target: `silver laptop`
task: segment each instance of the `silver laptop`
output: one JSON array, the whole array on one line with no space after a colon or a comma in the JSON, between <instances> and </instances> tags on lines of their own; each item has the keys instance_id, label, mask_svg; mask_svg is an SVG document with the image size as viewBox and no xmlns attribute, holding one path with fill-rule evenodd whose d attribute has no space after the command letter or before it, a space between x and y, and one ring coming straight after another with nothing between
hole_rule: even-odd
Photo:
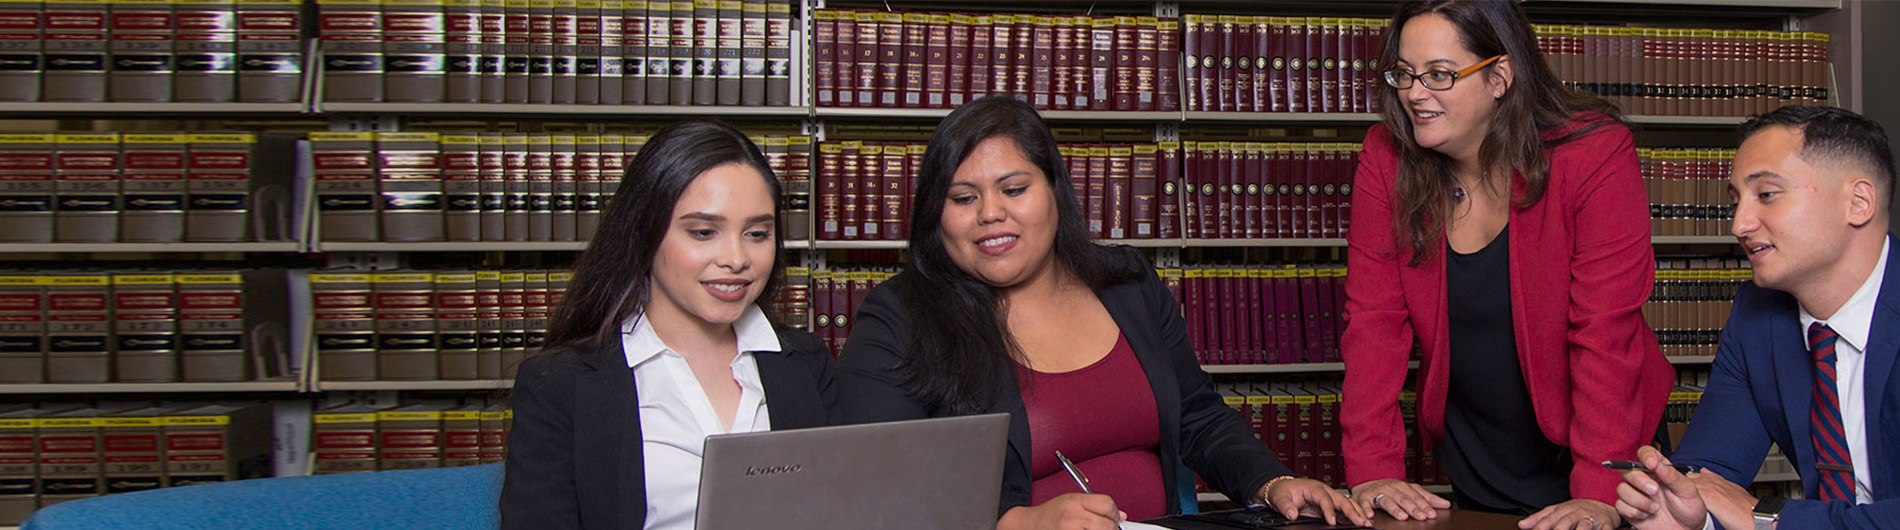
<instances>
[{"instance_id":1,"label":"silver laptop","mask_svg":"<svg viewBox=\"0 0 1900 530\"><path fill-rule=\"evenodd\" d=\"M981 415L707 437L701 473L696 528L700 530L817 530L894 528L964 530L993 529L996 521L1009 422L1007 413Z\"/></svg>"}]
</instances>

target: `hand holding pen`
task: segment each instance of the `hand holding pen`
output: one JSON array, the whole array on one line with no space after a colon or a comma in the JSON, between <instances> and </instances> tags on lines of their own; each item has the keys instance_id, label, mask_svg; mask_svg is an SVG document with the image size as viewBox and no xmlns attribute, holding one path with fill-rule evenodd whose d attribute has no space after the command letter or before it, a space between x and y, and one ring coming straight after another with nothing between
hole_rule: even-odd
<instances>
[{"instance_id":1,"label":"hand holding pen","mask_svg":"<svg viewBox=\"0 0 1900 530\"><path fill-rule=\"evenodd\" d=\"M1037 505L1015 507L1005 512L997 524L997 530L1036 529L1067 528L1114 530L1127 516L1117 508L1113 499L1106 495L1094 494L1086 476L1065 456L1056 452L1057 459L1080 487L1082 493L1063 494Z\"/></svg>"}]
</instances>

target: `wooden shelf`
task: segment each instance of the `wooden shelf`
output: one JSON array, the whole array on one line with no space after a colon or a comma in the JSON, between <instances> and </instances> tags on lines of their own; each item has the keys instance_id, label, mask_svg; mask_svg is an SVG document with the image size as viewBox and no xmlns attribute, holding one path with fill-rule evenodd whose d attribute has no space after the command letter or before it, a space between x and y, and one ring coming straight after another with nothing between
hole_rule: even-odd
<instances>
[{"instance_id":1,"label":"wooden shelf","mask_svg":"<svg viewBox=\"0 0 1900 530\"><path fill-rule=\"evenodd\" d=\"M1695 244L1718 245L1731 245L1736 244L1737 240L1732 236L1652 236L1652 244Z\"/></svg>"},{"instance_id":2,"label":"wooden shelf","mask_svg":"<svg viewBox=\"0 0 1900 530\"><path fill-rule=\"evenodd\" d=\"M40 114L129 115L199 114L227 117L235 115L278 114L304 114L310 111L305 103L242 103L238 102L216 103L110 102L0 102L0 113L26 115Z\"/></svg>"},{"instance_id":3,"label":"wooden shelf","mask_svg":"<svg viewBox=\"0 0 1900 530\"><path fill-rule=\"evenodd\" d=\"M512 388L513 380L494 380L440 380L418 381L317 381L316 391L366 391L399 390L498 390Z\"/></svg>"},{"instance_id":4,"label":"wooden shelf","mask_svg":"<svg viewBox=\"0 0 1900 530\"><path fill-rule=\"evenodd\" d=\"M240 392L295 392L301 389L296 381L267 381L263 382L188 382L166 383L111 383L77 384L48 383L38 384L0 384L0 394L64 394L119 393Z\"/></svg>"},{"instance_id":5,"label":"wooden shelf","mask_svg":"<svg viewBox=\"0 0 1900 530\"><path fill-rule=\"evenodd\" d=\"M316 104L317 111L325 113L398 114L413 115L447 114L454 115L558 115L632 117L649 116L683 117L698 116L739 117L805 117L810 115L810 108L801 106L682 106L660 105L599 105L500 103L357 103L321 102Z\"/></svg>"},{"instance_id":6,"label":"wooden shelf","mask_svg":"<svg viewBox=\"0 0 1900 530\"><path fill-rule=\"evenodd\" d=\"M0 244L0 253L204 253L227 252L239 253L248 252L300 252L302 248L300 243L292 241L281 242L207 243L8 243Z\"/></svg>"}]
</instances>

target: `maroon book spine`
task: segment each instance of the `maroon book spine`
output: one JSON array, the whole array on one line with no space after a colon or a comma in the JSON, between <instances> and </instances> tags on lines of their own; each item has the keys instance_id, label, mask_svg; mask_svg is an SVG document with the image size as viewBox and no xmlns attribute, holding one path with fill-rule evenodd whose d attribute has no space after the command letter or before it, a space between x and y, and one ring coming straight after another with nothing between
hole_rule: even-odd
<instances>
[{"instance_id":1,"label":"maroon book spine","mask_svg":"<svg viewBox=\"0 0 1900 530\"><path fill-rule=\"evenodd\" d=\"M858 106L856 98L859 74L859 52L857 44L857 13L849 10L836 10L834 23L836 28L835 40L837 48L833 55L836 62L834 82L836 93L835 105L839 107L851 107Z\"/></svg>"},{"instance_id":2,"label":"maroon book spine","mask_svg":"<svg viewBox=\"0 0 1900 530\"><path fill-rule=\"evenodd\" d=\"M1116 58L1116 22L1114 17L1089 17L1091 25L1090 52L1090 82L1091 92L1090 110L1112 110L1113 92L1116 86L1113 73L1118 65Z\"/></svg>"},{"instance_id":3,"label":"maroon book spine","mask_svg":"<svg viewBox=\"0 0 1900 530\"><path fill-rule=\"evenodd\" d=\"M1285 19L1286 24L1283 45L1285 64L1286 112L1301 113L1310 111L1307 105L1306 90L1305 60L1307 39L1305 21L1304 17L1289 17Z\"/></svg>"},{"instance_id":4,"label":"maroon book spine","mask_svg":"<svg viewBox=\"0 0 1900 530\"><path fill-rule=\"evenodd\" d=\"M1157 151L1157 158L1156 237L1166 239L1180 237L1179 225L1182 213L1180 208L1181 166L1180 148L1181 142L1161 142Z\"/></svg>"},{"instance_id":5,"label":"maroon book spine","mask_svg":"<svg viewBox=\"0 0 1900 530\"><path fill-rule=\"evenodd\" d=\"M1202 237L1198 184L1201 154L1198 142L1181 142L1182 152L1180 158L1182 162L1179 172L1177 192L1181 206L1181 237L1191 239Z\"/></svg>"},{"instance_id":6,"label":"maroon book spine","mask_svg":"<svg viewBox=\"0 0 1900 530\"><path fill-rule=\"evenodd\" d=\"M838 240L843 238L840 229L842 208L842 143L834 141L829 141L818 144L818 231L820 240Z\"/></svg>"},{"instance_id":7,"label":"maroon book spine","mask_svg":"<svg viewBox=\"0 0 1900 530\"><path fill-rule=\"evenodd\" d=\"M1297 271L1300 291L1300 320L1304 341L1301 349L1307 362L1317 362L1324 356L1320 337L1318 300L1319 296L1317 270L1311 267L1303 267Z\"/></svg>"},{"instance_id":8,"label":"maroon book spine","mask_svg":"<svg viewBox=\"0 0 1900 530\"><path fill-rule=\"evenodd\" d=\"M1268 362L1267 351L1267 342L1271 334L1271 299L1265 296L1267 279L1266 270L1261 266L1248 267L1244 295L1250 301L1252 312L1247 320L1250 333L1248 346L1250 354L1249 364L1263 364Z\"/></svg>"},{"instance_id":9,"label":"maroon book spine","mask_svg":"<svg viewBox=\"0 0 1900 530\"><path fill-rule=\"evenodd\" d=\"M1184 294L1183 298L1184 316L1188 330L1188 336L1200 362L1204 364L1209 364L1207 344L1204 339L1205 328L1204 321L1204 297L1201 293L1205 287L1202 269L1190 266L1184 270Z\"/></svg>"},{"instance_id":10,"label":"maroon book spine","mask_svg":"<svg viewBox=\"0 0 1900 530\"><path fill-rule=\"evenodd\" d=\"M1202 90L1203 86L1204 66L1201 42L1202 23L1203 15L1188 14L1183 17L1181 46L1186 63L1181 75L1184 85L1185 111L1197 112L1205 110Z\"/></svg>"},{"instance_id":11,"label":"maroon book spine","mask_svg":"<svg viewBox=\"0 0 1900 530\"><path fill-rule=\"evenodd\" d=\"M1238 217L1238 236L1246 238L1258 238L1262 236L1261 225L1263 206L1261 191L1262 170L1260 144L1250 143L1236 143L1236 149L1240 151L1242 175L1239 182L1244 188L1240 194L1244 203L1244 210Z\"/></svg>"},{"instance_id":12,"label":"maroon book spine","mask_svg":"<svg viewBox=\"0 0 1900 530\"><path fill-rule=\"evenodd\" d=\"M904 179L912 171L908 166L908 145L903 143L891 143L883 146L883 165L882 169L880 206L881 218L881 240L900 240L905 237L900 228L908 210L906 206L909 198L905 193Z\"/></svg>"},{"instance_id":13,"label":"maroon book spine","mask_svg":"<svg viewBox=\"0 0 1900 530\"><path fill-rule=\"evenodd\" d=\"M972 57L971 52L972 16L958 13L951 15L948 30L948 56L947 79L945 89L946 107L953 108L961 106L968 98Z\"/></svg>"},{"instance_id":14,"label":"maroon book spine","mask_svg":"<svg viewBox=\"0 0 1900 530\"><path fill-rule=\"evenodd\" d=\"M1316 72L1322 85L1319 92L1320 112L1343 112L1342 108L1339 104L1341 97L1338 61L1340 46L1340 27L1336 18L1321 19L1320 36L1319 68Z\"/></svg>"},{"instance_id":15,"label":"maroon book spine","mask_svg":"<svg viewBox=\"0 0 1900 530\"><path fill-rule=\"evenodd\" d=\"M1339 217L1338 222L1339 237L1346 237L1350 229L1351 210L1352 206L1353 180L1358 165L1361 148L1361 144L1346 144L1347 150L1341 161L1342 170L1338 175L1338 190L1340 205L1338 212Z\"/></svg>"},{"instance_id":16,"label":"maroon book spine","mask_svg":"<svg viewBox=\"0 0 1900 530\"><path fill-rule=\"evenodd\" d=\"M1181 85L1182 74L1180 69L1181 51L1181 25L1178 18L1160 18L1157 24L1157 52L1156 59L1157 79L1155 111L1180 111Z\"/></svg>"},{"instance_id":17,"label":"maroon book spine","mask_svg":"<svg viewBox=\"0 0 1900 530\"><path fill-rule=\"evenodd\" d=\"M1221 147L1215 142L1200 142L1201 152L1201 162L1195 172L1194 178L1197 186L1197 202L1200 210L1199 215L1201 226L1199 237L1208 239L1221 238L1219 227L1219 196L1220 176L1218 172Z\"/></svg>"},{"instance_id":18,"label":"maroon book spine","mask_svg":"<svg viewBox=\"0 0 1900 530\"><path fill-rule=\"evenodd\" d=\"M1030 102L1036 109L1051 109L1054 104L1055 79L1052 69L1055 65L1055 34L1056 28L1053 17L1032 17L1033 22L1029 28L1032 44L1029 57L1032 68L1030 72Z\"/></svg>"},{"instance_id":19,"label":"maroon book spine","mask_svg":"<svg viewBox=\"0 0 1900 530\"><path fill-rule=\"evenodd\" d=\"M1232 52L1233 58L1233 106L1235 111L1246 112L1254 110L1257 81L1252 51L1256 46L1256 27L1253 23L1254 16L1235 16L1233 26Z\"/></svg>"},{"instance_id":20,"label":"maroon book spine","mask_svg":"<svg viewBox=\"0 0 1900 530\"><path fill-rule=\"evenodd\" d=\"M817 106L829 107L838 106L836 77L837 71L838 33L837 20L841 12L836 10L823 9L815 11L813 19L813 86Z\"/></svg>"},{"instance_id":21,"label":"maroon book spine","mask_svg":"<svg viewBox=\"0 0 1900 530\"><path fill-rule=\"evenodd\" d=\"M902 50L901 88L898 92L898 106L908 108L918 108L926 105L925 95L928 91L926 80L928 62L930 22L928 13L906 13L900 16L903 23L901 36Z\"/></svg>"},{"instance_id":22,"label":"maroon book spine","mask_svg":"<svg viewBox=\"0 0 1900 530\"><path fill-rule=\"evenodd\" d=\"M1091 48L1092 28L1091 17L1084 15L1068 16L1065 23L1071 28L1072 34L1065 47L1070 50L1069 76L1071 83L1068 93L1070 109L1085 110L1090 108L1093 88L1091 76L1092 52Z\"/></svg>"},{"instance_id":23,"label":"maroon book spine","mask_svg":"<svg viewBox=\"0 0 1900 530\"><path fill-rule=\"evenodd\" d=\"M1338 165L1339 152L1336 144L1321 144L1317 151L1319 171L1314 178L1317 188L1316 193L1309 189L1309 193L1318 204L1317 213L1314 220L1314 225L1317 229L1317 237L1334 238L1338 237L1336 222L1338 206L1335 181Z\"/></svg>"},{"instance_id":24,"label":"maroon book spine","mask_svg":"<svg viewBox=\"0 0 1900 530\"><path fill-rule=\"evenodd\" d=\"M1338 305L1336 295L1344 278L1345 270L1343 266L1328 266L1320 269L1320 282L1317 293L1319 305L1319 326L1322 351L1320 362L1336 362L1340 361L1339 336L1341 329L1339 325L1339 312L1344 308Z\"/></svg>"},{"instance_id":25,"label":"maroon book spine","mask_svg":"<svg viewBox=\"0 0 1900 530\"><path fill-rule=\"evenodd\" d=\"M1264 17L1269 27L1269 36L1260 43L1265 46L1258 48L1259 55L1266 58L1268 62L1269 81L1266 90L1268 112L1289 112L1289 87L1288 32L1289 28L1286 17Z\"/></svg>"},{"instance_id":26,"label":"maroon book spine","mask_svg":"<svg viewBox=\"0 0 1900 530\"><path fill-rule=\"evenodd\" d=\"M885 146L885 142L864 142L858 153L860 176L858 183L860 228L859 239L866 240L882 239L882 235L880 231L883 219L883 204L882 199L885 175L883 171L884 162L882 154Z\"/></svg>"},{"instance_id":27,"label":"maroon book spine","mask_svg":"<svg viewBox=\"0 0 1900 530\"><path fill-rule=\"evenodd\" d=\"M986 94L1012 94L1009 84L1010 78L1013 74L1012 64L1015 56L1012 49L1014 44L1015 20L1013 15L1005 14L995 14L991 16L990 35L990 44L992 64L990 77L984 78L988 80Z\"/></svg>"},{"instance_id":28,"label":"maroon book spine","mask_svg":"<svg viewBox=\"0 0 1900 530\"><path fill-rule=\"evenodd\" d=\"M1313 476L1317 470L1317 443L1316 436L1318 429L1316 398L1310 391L1303 389L1292 389L1294 396L1295 429L1297 436L1294 444L1295 448L1292 469L1297 473L1304 476Z\"/></svg>"},{"instance_id":29,"label":"maroon book spine","mask_svg":"<svg viewBox=\"0 0 1900 530\"><path fill-rule=\"evenodd\" d=\"M1131 233L1128 237L1135 239L1150 239L1155 238L1158 209L1156 208L1159 173L1157 167L1159 146L1155 144L1139 144L1132 146L1131 171L1132 172L1130 217L1132 224Z\"/></svg>"},{"instance_id":30,"label":"maroon book spine","mask_svg":"<svg viewBox=\"0 0 1900 530\"><path fill-rule=\"evenodd\" d=\"M905 54L904 37L905 20L902 14L890 12L876 13L876 23L877 53L874 59L875 64L873 85L875 97L875 105L865 105L880 107L899 107L901 101L900 96L905 89L903 82L903 70Z\"/></svg>"},{"instance_id":31,"label":"maroon book spine","mask_svg":"<svg viewBox=\"0 0 1900 530\"><path fill-rule=\"evenodd\" d=\"M1297 346L1301 341L1298 319L1299 304L1295 272L1288 267L1271 271L1276 313L1275 332L1275 352L1279 364L1283 364L1300 362Z\"/></svg>"},{"instance_id":32,"label":"maroon book spine","mask_svg":"<svg viewBox=\"0 0 1900 530\"><path fill-rule=\"evenodd\" d=\"M1304 44L1302 48L1303 68L1300 73L1303 78L1304 96L1306 112L1326 112L1325 95L1323 89L1323 78L1321 70L1321 55L1323 51L1323 34L1322 19L1318 17L1305 17L1304 22Z\"/></svg>"},{"instance_id":33,"label":"maroon book spine","mask_svg":"<svg viewBox=\"0 0 1900 530\"><path fill-rule=\"evenodd\" d=\"M1109 163L1110 149L1105 145L1090 145L1086 147L1087 153L1089 181L1088 186L1089 208L1087 217L1092 238L1100 239L1107 237L1107 224L1109 220L1110 201L1109 184L1111 177Z\"/></svg>"},{"instance_id":34,"label":"maroon book spine","mask_svg":"<svg viewBox=\"0 0 1900 530\"><path fill-rule=\"evenodd\" d=\"M1020 14L1013 17L1011 55L1009 85L1009 92L1021 98L1027 98L1032 94L1031 77L1034 51L1039 43L1034 38L1035 16Z\"/></svg>"},{"instance_id":35,"label":"maroon book spine","mask_svg":"<svg viewBox=\"0 0 1900 530\"><path fill-rule=\"evenodd\" d=\"M877 107L879 102L877 98L878 92L879 64L882 55L879 38L881 25L877 12L854 12L856 55L855 97L857 107Z\"/></svg>"},{"instance_id":36,"label":"maroon book spine","mask_svg":"<svg viewBox=\"0 0 1900 530\"><path fill-rule=\"evenodd\" d=\"M848 336L855 313L851 295L852 289L852 278L859 273L850 271L834 271L832 276L831 293L831 308L833 312L832 325L832 342L836 352L841 353L847 342Z\"/></svg>"},{"instance_id":37,"label":"maroon book spine","mask_svg":"<svg viewBox=\"0 0 1900 530\"><path fill-rule=\"evenodd\" d=\"M1064 144L1058 146L1059 155L1063 157L1069 178L1073 198L1077 206L1077 210L1085 215L1088 210L1087 199L1087 168L1086 147L1080 147Z\"/></svg>"},{"instance_id":38,"label":"maroon book spine","mask_svg":"<svg viewBox=\"0 0 1900 530\"><path fill-rule=\"evenodd\" d=\"M1306 152L1308 169L1305 175L1304 185L1305 193L1305 216L1306 221L1305 232L1296 234L1296 237L1316 238L1321 237L1322 223L1320 212L1322 202L1321 191L1325 173L1329 167L1323 157L1326 144L1307 144Z\"/></svg>"},{"instance_id":39,"label":"maroon book spine","mask_svg":"<svg viewBox=\"0 0 1900 530\"><path fill-rule=\"evenodd\" d=\"M1159 48L1157 30L1158 20L1154 17L1136 17L1133 55L1135 64L1134 86L1135 111L1155 111L1159 85L1158 58Z\"/></svg>"},{"instance_id":40,"label":"maroon book spine","mask_svg":"<svg viewBox=\"0 0 1900 530\"><path fill-rule=\"evenodd\" d=\"M1255 112L1270 112L1274 71L1270 57L1273 38L1273 25L1269 23L1274 17L1258 16L1250 18L1253 31L1252 48L1242 50L1242 53L1251 54L1254 80L1251 90L1252 107L1248 110Z\"/></svg>"},{"instance_id":41,"label":"maroon book spine","mask_svg":"<svg viewBox=\"0 0 1900 530\"><path fill-rule=\"evenodd\" d=\"M1105 208L1104 216L1107 223L1106 237L1110 239L1125 239L1130 238L1133 195L1132 147L1125 145L1110 146L1107 159L1108 173L1106 197L1108 203Z\"/></svg>"},{"instance_id":42,"label":"maroon book spine","mask_svg":"<svg viewBox=\"0 0 1900 530\"><path fill-rule=\"evenodd\" d=\"M1271 404L1269 411L1273 432L1272 436L1266 439L1276 455L1295 455L1294 439L1298 437L1294 432L1295 425L1292 404L1292 396L1282 387L1270 391L1270 398Z\"/></svg>"},{"instance_id":43,"label":"maroon book spine","mask_svg":"<svg viewBox=\"0 0 1900 530\"><path fill-rule=\"evenodd\" d=\"M1338 417L1340 396L1336 388L1323 388L1316 391L1316 419L1317 427L1316 458L1317 469L1312 478L1320 481L1331 487L1343 487L1343 471L1340 459L1340 440L1338 424Z\"/></svg>"},{"instance_id":44,"label":"maroon book spine","mask_svg":"<svg viewBox=\"0 0 1900 530\"><path fill-rule=\"evenodd\" d=\"M1076 49L1075 42L1075 28L1072 17L1058 16L1052 19L1053 29L1051 33L1053 43L1050 76L1051 80L1050 91L1050 108L1057 110L1068 110L1072 108L1072 102L1076 84L1073 70L1075 62Z\"/></svg>"},{"instance_id":45,"label":"maroon book spine","mask_svg":"<svg viewBox=\"0 0 1900 530\"><path fill-rule=\"evenodd\" d=\"M1232 112L1237 110L1236 80L1234 67L1237 58L1235 21L1238 17L1230 15L1216 16L1217 21L1210 25L1214 32L1214 43L1212 47L1218 50L1218 67L1214 69L1212 80L1217 84L1213 101L1215 109L1220 112Z\"/></svg>"},{"instance_id":46,"label":"maroon book spine","mask_svg":"<svg viewBox=\"0 0 1900 530\"><path fill-rule=\"evenodd\" d=\"M1234 230L1235 210L1235 196L1231 191L1235 181L1235 162L1233 144L1229 142L1221 142L1217 144L1213 179L1214 187L1213 199L1215 203L1216 213L1214 238L1232 238L1237 237Z\"/></svg>"},{"instance_id":47,"label":"maroon book spine","mask_svg":"<svg viewBox=\"0 0 1900 530\"><path fill-rule=\"evenodd\" d=\"M951 30L950 16L945 14L930 14L927 20L924 77L924 106L930 108L948 108L948 95L950 62Z\"/></svg>"},{"instance_id":48,"label":"maroon book spine","mask_svg":"<svg viewBox=\"0 0 1900 530\"><path fill-rule=\"evenodd\" d=\"M994 35L992 30L993 18L989 16L976 16L971 19L967 87L964 94L970 101L989 94L989 80L993 77L995 70L994 66L995 60L993 42Z\"/></svg>"},{"instance_id":49,"label":"maroon book spine","mask_svg":"<svg viewBox=\"0 0 1900 530\"><path fill-rule=\"evenodd\" d=\"M860 204L859 195L861 175L859 154L862 149L862 142L854 141L846 141L841 144L839 157L840 163L839 181L840 223L839 239L844 240L857 240L861 229Z\"/></svg>"},{"instance_id":50,"label":"maroon book spine","mask_svg":"<svg viewBox=\"0 0 1900 530\"><path fill-rule=\"evenodd\" d=\"M824 340L827 350L835 357L838 352L834 343L832 322L833 314L831 301L832 281L832 271L825 269L815 269L810 272L809 297L811 301L812 327L811 332Z\"/></svg>"}]
</instances>

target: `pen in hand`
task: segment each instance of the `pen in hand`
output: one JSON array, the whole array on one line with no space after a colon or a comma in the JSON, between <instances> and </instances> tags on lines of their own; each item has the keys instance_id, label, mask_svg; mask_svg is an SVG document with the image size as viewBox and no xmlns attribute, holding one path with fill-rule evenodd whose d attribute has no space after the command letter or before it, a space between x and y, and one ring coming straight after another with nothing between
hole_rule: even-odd
<instances>
[{"instance_id":1,"label":"pen in hand","mask_svg":"<svg viewBox=\"0 0 1900 530\"><path fill-rule=\"evenodd\" d=\"M1066 471L1076 482L1079 486L1082 492L1086 494L1093 494L1089 485L1089 481L1073 463L1058 450L1054 453Z\"/></svg>"},{"instance_id":2,"label":"pen in hand","mask_svg":"<svg viewBox=\"0 0 1900 530\"><path fill-rule=\"evenodd\" d=\"M1629 470L1646 469L1640 462L1617 460L1607 460L1601 463L1604 468L1615 470ZM1692 473L1700 469L1696 466L1681 464L1669 464L1669 466L1684 474Z\"/></svg>"}]
</instances>

